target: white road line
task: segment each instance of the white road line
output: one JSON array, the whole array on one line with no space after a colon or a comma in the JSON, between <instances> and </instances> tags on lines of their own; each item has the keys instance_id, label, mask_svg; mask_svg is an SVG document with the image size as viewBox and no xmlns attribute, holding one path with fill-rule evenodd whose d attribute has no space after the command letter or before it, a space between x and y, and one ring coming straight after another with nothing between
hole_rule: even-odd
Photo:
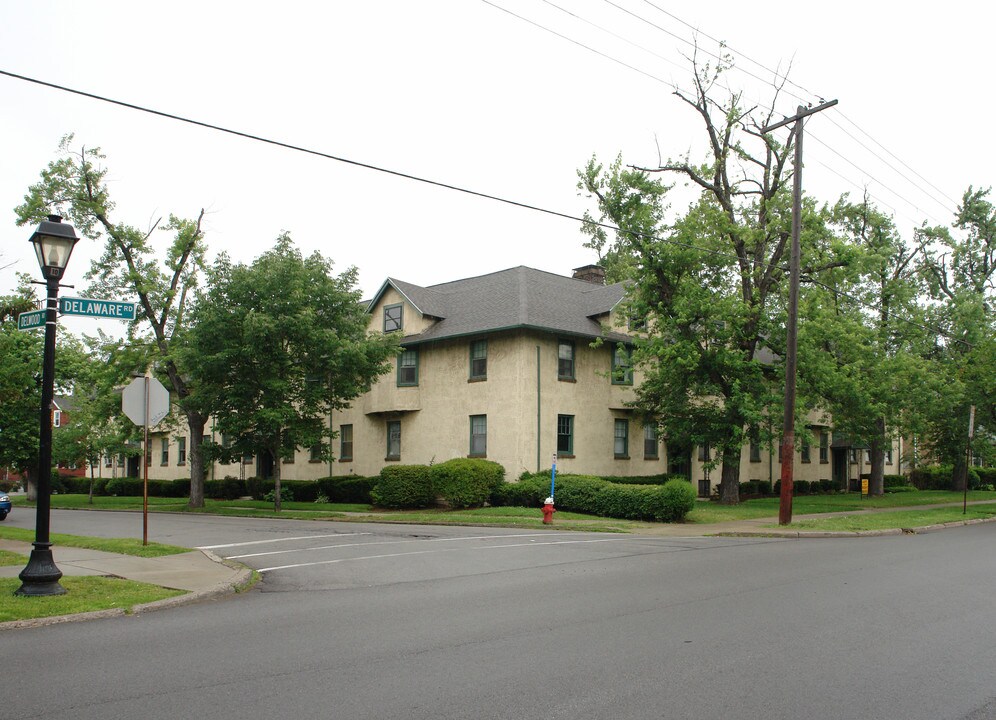
<instances>
[{"instance_id":1,"label":"white road line","mask_svg":"<svg viewBox=\"0 0 996 720\"><path fill-rule=\"evenodd\" d=\"M436 549L384 554L347 558L340 558L329 560L304 563L298 563L257 569L261 573L280 570L334 564L364 560L380 559L412 555L454 552L461 548L441 548ZM496 545L479 548L469 548L473 550L486 550L521 547L528 547L537 548L550 545L595 543L614 542L623 538L603 538L605 539L581 540L570 540L541 543L520 543L501 545Z\"/></svg>"},{"instance_id":2,"label":"white road line","mask_svg":"<svg viewBox=\"0 0 996 720\"><path fill-rule=\"evenodd\" d=\"M213 550L234 547L238 547L279 542L303 540L332 537L339 537L363 535L373 534L364 532L362 533L339 533L293 537L279 538L266 540L262 540L206 546L200 546L195 549L201 550Z\"/></svg>"},{"instance_id":3,"label":"white road line","mask_svg":"<svg viewBox=\"0 0 996 720\"><path fill-rule=\"evenodd\" d=\"M238 555L226 556L230 559L241 559L299 552L324 550L351 547L434 542L453 542L471 540L483 540L507 538L536 537L559 537L565 534L538 533L533 534L498 535L445 538L433 538L411 539L338 544L286 550L280 550ZM342 537L346 535L338 535Z\"/></svg>"}]
</instances>

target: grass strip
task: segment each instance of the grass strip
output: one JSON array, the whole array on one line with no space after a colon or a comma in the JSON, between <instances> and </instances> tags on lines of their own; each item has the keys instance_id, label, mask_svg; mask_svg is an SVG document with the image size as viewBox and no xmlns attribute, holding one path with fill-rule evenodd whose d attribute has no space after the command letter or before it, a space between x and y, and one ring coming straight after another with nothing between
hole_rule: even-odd
<instances>
[{"instance_id":1,"label":"grass strip","mask_svg":"<svg viewBox=\"0 0 996 720\"><path fill-rule=\"evenodd\" d=\"M3 550L0 550L0 566L10 566L25 565L28 560L27 556L12 552Z\"/></svg>"},{"instance_id":2,"label":"grass strip","mask_svg":"<svg viewBox=\"0 0 996 720\"><path fill-rule=\"evenodd\" d=\"M966 514L958 507L873 513L798 520L791 524L791 529L832 532L851 532L900 528L916 528L975 519L987 519L996 516L996 506L986 505L968 506ZM781 527L774 524L765 527Z\"/></svg>"},{"instance_id":3,"label":"grass strip","mask_svg":"<svg viewBox=\"0 0 996 720\"><path fill-rule=\"evenodd\" d=\"M60 583L67 591L66 595L38 597L15 596L14 592L22 585L18 578L0 578L0 622L58 616L119 608L129 612L134 606L185 594L185 591L169 589L143 583L117 578L92 576L62 577Z\"/></svg>"},{"instance_id":4,"label":"grass strip","mask_svg":"<svg viewBox=\"0 0 996 720\"><path fill-rule=\"evenodd\" d=\"M102 538L53 533L50 537L51 542L56 546L83 548L148 558L152 558L189 552L189 548L151 542L147 545L143 545L141 539L129 538ZM35 538L34 530L10 527L0 527L0 538L28 542L33 542Z\"/></svg>"}]
</instances>

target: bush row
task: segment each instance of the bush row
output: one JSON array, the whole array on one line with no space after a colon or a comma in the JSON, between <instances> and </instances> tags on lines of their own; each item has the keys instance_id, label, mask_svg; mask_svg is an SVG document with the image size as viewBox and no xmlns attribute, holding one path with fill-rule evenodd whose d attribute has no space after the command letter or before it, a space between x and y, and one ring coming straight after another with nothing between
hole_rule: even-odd
<instances>
[{"instance_id":1,"label":"bush row","mask_svg":"<svg viewBox=\"0 0 996 720\"><path fill-rule=\"evenodd\" d=\"M394 465L383 468L378 481L370 494L373 504L387 508L404 509L429 507L439 502L453 508L460 508L480 506L488 502L492 494L504 481L504 467L492 461L472 458L457 458L433 465Z\"/></svg>"},{"instance_id":2,"label":"bush row","mask_svg":"<svg viewBox=\"0 0 996 720\"><path fill-rule=\"evenodd\" d=\"M322 494L329 502L370 504L370 492L379 479L356 476L321 478L316 481L296 481L288 480L281 483L283 495L294 501L313 502ZM232 477L205 481L205 498L231 500L247 496L260 500L274 490L274 481L252 477L242 480ZM100 496L143 496L143 480L136 478L96 478L93 482L94 494ZM149 496L154 497L190 497L190 479L173 480L149 480ZM53 492L89 494L90 479L85 477L62 477L58 481L53 477Z\"/></svg>"},{"instance_id":3,"label":"bush row","mask_svg":"<svg viewBox=\"0 0 996 720\"><path fill-rule=\"evenodd\" d=\"M680 522L695 505L696 491L686 479L671 478L662 484L624 484L593 476L565 474L557 477L555 488L556 509L608 517L663 522ZM492 494L491 501L492 505L519 506L535 506L541 504L550 492L550 476L544 473L530 474L526 473L515 483L507 483L497 488Z\"/></svg>"},{"instance_id":4,"label":"bush row","mask_svg":"<svg viewBox=\"0 0 996 720\"><path fill-rule=\"evenodd\" d=\"M951 465L936 465L915 468L910 474L909 483L920 490L954 490L954 485L952 477L953 469ZM970 468L968 472L968 481L969 489L979 489L985 484L996 484L996 468Z\"/></svg>"}]
</instances>

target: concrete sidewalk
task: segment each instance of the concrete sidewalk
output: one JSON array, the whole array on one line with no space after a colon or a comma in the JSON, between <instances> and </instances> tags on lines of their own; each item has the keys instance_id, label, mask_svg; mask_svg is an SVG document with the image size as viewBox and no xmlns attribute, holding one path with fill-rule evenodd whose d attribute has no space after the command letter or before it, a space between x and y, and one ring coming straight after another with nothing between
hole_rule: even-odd
<instances>
[{"instance_id":1,"label":"concrete sidewalk","mask_svg":"<svg viewBox=\"0 0 996 720\"><path fill-rule=\"evenodd\" d=\"M65 576L95 575L123 578L188 592L183 595L132 608L131 612L136 613L176 606L185 603L228 594L249 583L252 577L252 570L240 564L224 560L209 552L197 550L179 554L152 558L146 558L87 549L53 545L53 554L56 564ZM125 614L124 610L116 609L70 616L64 616L0 623L0 630L16 627L26 627ZM32 548L31 543L0 539L0 549L29 556ZM0 577L17 577L23 569L22 565L0 567Z\"/></svg>"}]
</instances>

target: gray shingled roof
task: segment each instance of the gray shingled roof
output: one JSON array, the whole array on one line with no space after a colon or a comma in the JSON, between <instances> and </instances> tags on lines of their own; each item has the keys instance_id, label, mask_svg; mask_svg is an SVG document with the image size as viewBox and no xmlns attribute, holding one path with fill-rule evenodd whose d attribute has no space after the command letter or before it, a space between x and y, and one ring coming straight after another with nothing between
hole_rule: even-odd
<instances>
[{"instance_id":1,"label":"gray shingled roof","mask_svg":"<svg viewBox=\"0 0 996 720\"><path fill-rule=\"evenodd\" d=\"M625 292L622 284L603 286L526 267L521 266L485 275L426 287L389 278L378 297L389 284L406 296L422 313L441 319L423 333L405 338L403 343L411 345L432 340L480 334L514 328L538 329L572 336L625 340L627 336L613 332L605 332L596 317L607 314L623 297Z\"/></svg>"}]
</instances>

